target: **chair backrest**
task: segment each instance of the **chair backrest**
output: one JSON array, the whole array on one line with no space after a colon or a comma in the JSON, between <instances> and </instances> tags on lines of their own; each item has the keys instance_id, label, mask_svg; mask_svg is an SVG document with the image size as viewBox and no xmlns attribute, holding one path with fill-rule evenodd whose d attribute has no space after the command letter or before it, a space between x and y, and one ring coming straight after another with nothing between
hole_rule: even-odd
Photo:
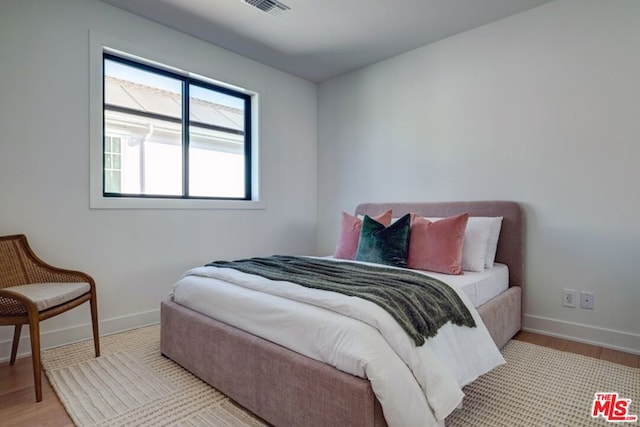
<instances>
[{"instance_id":1,"label":"chair backrest","mask_svg":"<svg viewBox=\"0 0 640 427\"><path fill-rule=\"evenodd\" d=\"M0 288L22 285L30 283L28 276L25 260L26 256L28 244L24 235L12 235L0 237Z\"/></svg>"},{"instance_id":2,"label":"chair backrest","mask_svg":"<svg viewBox=\"0 0 640 427\"><path fill-rule=\"evenodd\" d=\"M49 265L36 256L30 247L24 234L0 237L0 288L35 283L62 282L86 282L90 280L84 273L66 270Z\"/></svg>"}]
</instances>

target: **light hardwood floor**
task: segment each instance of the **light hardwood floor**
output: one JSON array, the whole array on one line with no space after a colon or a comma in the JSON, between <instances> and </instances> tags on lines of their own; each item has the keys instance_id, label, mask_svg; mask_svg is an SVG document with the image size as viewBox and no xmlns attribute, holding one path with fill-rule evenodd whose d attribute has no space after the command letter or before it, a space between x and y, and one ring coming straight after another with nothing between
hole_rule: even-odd
<instances>
[{"instance_id":1,"label":"light hardwood floor","mask_svg":"<svg viewBox=\"0 0 640 427\"><path fill-rule=\"evenodd\" d=\"M33 383L31 358L23 358L16 361L15 366L10 366L6 363L0 365L0 424L5 427L12 426L47 426L52 427L73 426L73 423L43 374L43 401L36 404ZM632 367L640 368L640 356L604 348L522 331L513 338L519 340L543 346L597 358Z\"/></svg>"},{"instance_id":2,"label":"light hardwood floor","mask_svg":"<svg viewBox=\"0 0 640 427\"><path fill-rule=\"evenodd\" d=\"M640 368L640 356L619 351L587 344L579 343L558 338L522 331L513 338L515 339L546 347L553 348L559 350L592 357L635 368Z\"/></svg>"},{"instance_id":3,"label":"light hardwood floor","mask_svg":"<svg viewBox=\"0 0 640 427\"><path fill-rule=\"evenodd\" d=\"M74 425L43 373L42 390L43 399L38 404L35 400L35 393L33 381L32 364L31 357L17 359L15 365L9 366L7 362L0 365L0 423L3 427L14 426L39 426L58 427Z\"/></svg>"}]
</instances>

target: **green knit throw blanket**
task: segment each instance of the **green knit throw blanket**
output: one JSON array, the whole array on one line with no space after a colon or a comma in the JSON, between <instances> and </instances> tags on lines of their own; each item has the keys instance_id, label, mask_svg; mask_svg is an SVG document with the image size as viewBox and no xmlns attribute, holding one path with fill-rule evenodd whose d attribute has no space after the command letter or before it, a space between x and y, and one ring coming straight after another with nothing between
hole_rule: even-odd
<instances>
[{"instance_id":1,"label":"green knit throw blanket","mask_svg":"<svg viewBox=\"0 0 640 427\"><path fill-rule=\"evenodd\" d=\"M258 275L271 280L288 281L310 288L336 292L361 298L373 302L387 311L411 337L417 346L423 345L426 338L435 336L439 328L449 321L460 326L476 327L476 324L471 314L455 291L445 283L437 279L411 271L346 262L340 262L302 257L276 255L269 257L255 258L233 261L217 261L207 264L207 266L231 268L245 273Z\"/></svg>"}]
</instances>

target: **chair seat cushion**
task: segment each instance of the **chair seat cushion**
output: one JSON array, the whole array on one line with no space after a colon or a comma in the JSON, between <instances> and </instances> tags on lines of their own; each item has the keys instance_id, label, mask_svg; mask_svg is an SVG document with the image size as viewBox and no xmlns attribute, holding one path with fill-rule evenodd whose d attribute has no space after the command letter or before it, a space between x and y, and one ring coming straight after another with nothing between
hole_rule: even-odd
<instances>
[{"instance_id":1,"label":"chair seat cushion","mask_svg":"<svg viewBox=\"0 0 640 427\"><path fill-rule=\"evenodd\" d=\"M33 302L37 307L40 312L48 309L65 303L81 296L90 291L90 287L89 283L83 282L76 282L72 283L37 283L4 288L7 291L24 296Z\"/></svg>"}]
</instances>

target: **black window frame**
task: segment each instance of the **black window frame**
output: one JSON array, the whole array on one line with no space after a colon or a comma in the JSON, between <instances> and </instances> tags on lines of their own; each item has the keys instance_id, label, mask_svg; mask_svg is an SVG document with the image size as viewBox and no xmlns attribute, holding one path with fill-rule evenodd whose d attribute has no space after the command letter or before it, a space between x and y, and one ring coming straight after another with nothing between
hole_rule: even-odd
<instances>
[{"instance_id":1,"label":"black window frame","mask_svg":"<svg viewBox=\"0 0 640 427\"><path fill-rule=\"evenodd\" d=\"M155 66L103 51L102 60L102 79L103 83L102 104L102 191L103 197L123 198L138 198L202 200L230 200L249 201L253 200L252 185L252 95L245 93L186 75L174 72ZM124 193L106 192L105 150L106 146L105 140L107 136L106 129L106 118L105 111L114 111L173 122L181 124L182 132L182 195L175 195ZM244 135L244 158L245 182L244 197L214 197L189 195L189 140L190 134L189 129L191 124L198 127L240 135ZM105 103L105 69L104 65L106 60L117 62L149 72L176 79L181 81L182 89L181 97L182 113L180 119L155 113L150 113ZM241 99L244 105L244 131L190 120L189 107L189 85L213 91Z\"/></svg>"}]
</instances>

